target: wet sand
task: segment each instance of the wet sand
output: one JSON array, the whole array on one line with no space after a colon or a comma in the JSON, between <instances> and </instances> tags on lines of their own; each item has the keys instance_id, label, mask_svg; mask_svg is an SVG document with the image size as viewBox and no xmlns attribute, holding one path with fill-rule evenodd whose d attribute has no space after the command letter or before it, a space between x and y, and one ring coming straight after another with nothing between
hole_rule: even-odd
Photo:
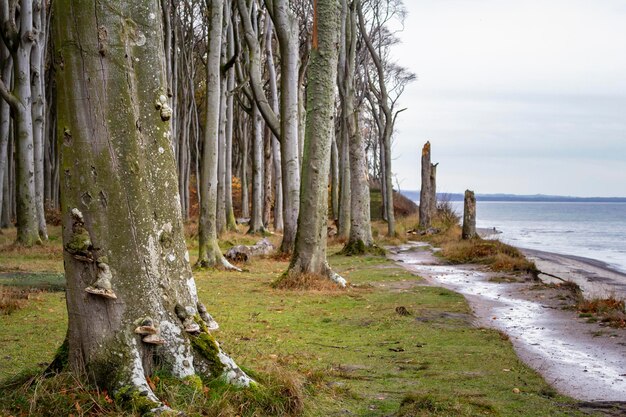
<instances>
[{"instance_id":1,"label":"wet sand","mask_svg":"<svg viewBox=\"0 0 626 417\"><path fill-rule=\"evenodd\" d=\"M391 249L390 257L406 268L420 275L432 284L443 286L464 294L475 312L477 325L497 328L508 335L521 359L544 376L558 391L584 401L626 401L626 330L602 327L596 323L589 323L578 317L575 311L564 310L563 294L553 288L538 289L533 281L519 282L500 282L503 275L485 271L479 267L468 265L449 266L441 264L438 258L434 257L428 246L420 242ZM585 264L581 261L575 267L585 272ZM550 262L545 255L542 262ZM548 264L542 264L546 272ZM559 256L558 260L568 264ZM597 273L594 268L589 274Z\"/></svg>"},{"instance_id":2,"label":"wet sand","mask_svg":"<svg viewBox=\"0 0 626 417\"><path fill-rule=\"evenodd\" d=\"M615 270L608 263L592 259L576 256L558 254L529 249L521 249L525 256L536 263L539 270L549 274L541 274L540 278L548 283L554 280L550 275L574 282L582 289L586 298L614 296L620 299L626 299L626 273Z\"/></svg>"}]
</instances>

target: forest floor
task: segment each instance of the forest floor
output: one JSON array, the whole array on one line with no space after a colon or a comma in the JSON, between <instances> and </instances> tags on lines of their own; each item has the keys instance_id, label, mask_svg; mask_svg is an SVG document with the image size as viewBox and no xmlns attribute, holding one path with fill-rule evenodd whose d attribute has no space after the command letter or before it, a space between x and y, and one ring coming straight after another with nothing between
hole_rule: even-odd
<instances>
[{"instance_id":1,"label":"forest floor","mask_svg":"<svg viewBox=\"0 0 626 417\"><path fill-rule=\"evenodd\" d=\"M199 296L222 327L215 333L223 348L248 370L287 374L303 387L304 416L568 416L587 415L576 401L558 394L543 378L520 361L506 335L495 330L476 327L468 304L461 294L428 283L383 257L348 257L337 255L341 244L331 242L328 253L331 266L352 284L345 290L302 291L275 290L270 285L288 267L288 261L270 257L257 258L244 266L245 272L197 271L195 275ZM26 250L11 248L14 230L0 235L0 303L9 291L21 291L11 314L0 313L0 391L4 380L17 374L44 368L64 338L67 320L63 287L60 228L51 228L51 241L45 245ZM230 233L222 242L224 250L234 244L255 242L258 238ZM16 404L7 404L0 394L0 417L15 413ZM198 249L190 239L191 262ZM94 415L76 409L74 415ZM278 244L278 236L271 236L271 240Z\"/></svg>"}]
</instances>

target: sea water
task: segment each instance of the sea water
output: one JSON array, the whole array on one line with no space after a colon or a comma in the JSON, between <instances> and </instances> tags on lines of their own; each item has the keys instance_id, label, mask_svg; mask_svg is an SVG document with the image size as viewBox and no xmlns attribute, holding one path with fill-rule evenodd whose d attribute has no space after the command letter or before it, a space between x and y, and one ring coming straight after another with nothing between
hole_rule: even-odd
<instances>
[{"instance_id":1,"label":"sea water","mask_svg":"<svg viewBox=\"0 0 626 417\"><path fill-rule=\"evenodd\" d=\"M479 202L477 204L477 228L495 228L502 233L497 236L503 242L522 248L534 249L562 254L579 256L602 261L621 271L626 273L626 203L548 202ZM453 206L458 214L462 215L463 207L461 202L453 202Z\"/></svg>"}]
</instances>

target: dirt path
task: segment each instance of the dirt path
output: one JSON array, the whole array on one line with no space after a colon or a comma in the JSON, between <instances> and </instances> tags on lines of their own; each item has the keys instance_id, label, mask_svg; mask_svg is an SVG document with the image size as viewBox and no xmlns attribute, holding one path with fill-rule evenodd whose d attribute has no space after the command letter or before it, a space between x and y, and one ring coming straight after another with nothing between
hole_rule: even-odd
<instances>
[{"instance_id":1,"label":"dirt path","mask_svg":"<svg viewBox=\"0 0 626 417\"><path fill-rule=\"evenodd\" d=\"M602 327L598 324L590 324L579 318L574 311L562 309L568 301L564 291L537 285L531 281L513 282L501 282L512 279L501 274L490 273L474 266L463 265L457 266L442 265L427 247L420 243L392 249L390 257L427 280L464 294L469 301L477 318L478 325L493 327L505 332L510 338L522 360L540 373L560 392L584 401L626 401L626 331Z\"/></svg>"}]
</instances>

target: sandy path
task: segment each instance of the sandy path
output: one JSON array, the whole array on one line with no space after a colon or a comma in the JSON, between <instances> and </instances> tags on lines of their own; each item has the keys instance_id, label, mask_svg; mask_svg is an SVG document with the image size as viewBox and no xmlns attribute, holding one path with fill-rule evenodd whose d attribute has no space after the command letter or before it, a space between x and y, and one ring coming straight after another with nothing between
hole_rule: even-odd
<instances>
[{"instance_id":1,"label":"sandy path","mask_svg":"<svg viewBox=\"0 0 626 417\"><path fill-rule=\"evenodd\" d=\"M391 251L390 257L406 268L417 273L432 283L443 286L464 294L469 301L477 317L479 325L497 328L508 334L518 354L523 361L539 372L560 392L584 401L626 401L626 331L604 328L596 324L587 323L577 317L575 312L562 310L555 294L535 290L532 283L501 283L489 281L495 275L468 265L454 266L441 265L429 250L418 250L405 246Z\"/></svg>"}]
</instances>

